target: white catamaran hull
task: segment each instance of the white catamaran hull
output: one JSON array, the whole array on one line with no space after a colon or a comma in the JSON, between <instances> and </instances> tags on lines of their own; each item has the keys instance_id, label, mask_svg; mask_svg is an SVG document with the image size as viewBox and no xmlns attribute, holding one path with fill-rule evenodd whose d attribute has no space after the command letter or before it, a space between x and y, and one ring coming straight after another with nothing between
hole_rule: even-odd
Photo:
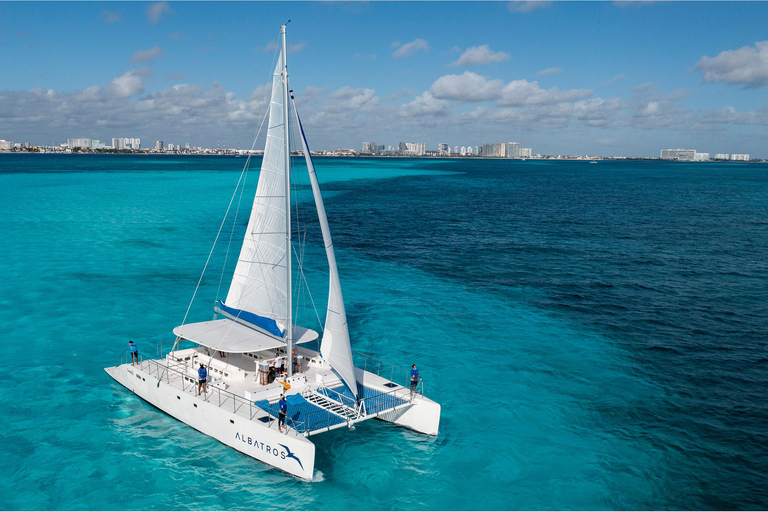
<instances>
[{"instance_id":1,"label":"white catamaran hull","mask_svg":"<svg viewBox=\"0 0 768 512\"><path fill-rule=\"evenodd\" d=\"M379 419L410 429L423 434L437 436L439 428L441 405L423 396L414 398L410 407L385 413L379 416Z\"/></svg>"},{"instance_id":2,"label":"white catamaran hull","mask_svg":"<svg viewBox=\"0 0 768 512\"><path fill-rule=\"evenodd\" d=\"M194 395L179 390L129 364L124 364L119 366L106 368L106 372L119 383L152 405L201 432L249 456L288 473L310 481L313 475L315 454L315 445L303 436L285 435L242 417L234 413L228 413L216 405L208 403Z\"/></svg>"}]
</instances>

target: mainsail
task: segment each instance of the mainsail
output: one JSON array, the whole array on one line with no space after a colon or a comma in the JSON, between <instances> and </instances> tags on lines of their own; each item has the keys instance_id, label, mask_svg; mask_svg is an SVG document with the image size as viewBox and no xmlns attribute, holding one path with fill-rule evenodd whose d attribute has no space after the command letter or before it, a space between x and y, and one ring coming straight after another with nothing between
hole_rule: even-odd
<instances>
[{"instance_id":1,"label":"mainsail","mask_svg":"<svg viewBox=\"0 0 768 512\"><path fill-rule=\"evenodd\" d=\"M338 374L349 389L357 398L358 394L355 376L355 370L352 357L351 346L344 304L333 245L323 201L313 163L298 112L293 105L312 188L330 270L329 296L324 330L320 350L322 356Z\"/></svg>"},{"instance_id":2,"label":"mainsail","mask_svg":"<svg viewBox=\"0 0 768 512\"><path fill-rule=\"evenodd\" d=\"M258 326L273 335L281 337L285 334L289 316L289 284L287 271L290 255L286 237L287 225L286 204L287 206L285 142L288 132L286 125L284 84L283 73L285 56L281 52L274 74L269 120L265 150L253 206L242 247L227 297L222 311Z\"/></svg>"}]
</instances>

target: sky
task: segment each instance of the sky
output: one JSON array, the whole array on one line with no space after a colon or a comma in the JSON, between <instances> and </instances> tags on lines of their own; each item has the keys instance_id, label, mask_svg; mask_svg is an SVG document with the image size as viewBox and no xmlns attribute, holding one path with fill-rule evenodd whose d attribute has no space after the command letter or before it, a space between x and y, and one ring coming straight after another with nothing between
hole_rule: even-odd
<instances>
[{"instance_id":1,"label":"sky","mask_svg":"<svg viewBox=\"0 0 768 512\"><path fill-rule=\"evenodd\" d=\"M656 157L663 148L686 148L712 153L749 153L752 158L768 158L768 2L203 2L0 2L0 139L50 146L77 137L95 138L110 144L113 137L141 137L143 147L153 147L155 141L209 147L250 148L266 111L280 25L288 21L289 76L311 149L360 148L365 140L391 146L402 142L426 142L430 150L442 142L455 146L478 146L488 142L517 142L536 153Z\"/></svg>"}]
</instances>

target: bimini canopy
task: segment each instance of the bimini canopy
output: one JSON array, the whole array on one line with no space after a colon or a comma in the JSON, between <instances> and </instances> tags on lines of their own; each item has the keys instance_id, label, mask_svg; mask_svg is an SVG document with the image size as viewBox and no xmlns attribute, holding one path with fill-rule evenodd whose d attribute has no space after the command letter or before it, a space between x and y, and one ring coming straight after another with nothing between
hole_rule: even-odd
<instances>
[{"instance_id":1,"label":"bimini canopy","mask_svg":"<svg viewBox=\"0 0 768 512\"><path fill-rule=\"evenodd\" d=\"M231 353L246 353L285 347L285 340L274 337L235 321L226 318L217 320L187 324L176 327L173 331L176 336L213 349ZM294 326L293 333L293 341L297 344L304 343L316 340L319 335L313 330L298 326Z\"/></svg>"}]
</instances>

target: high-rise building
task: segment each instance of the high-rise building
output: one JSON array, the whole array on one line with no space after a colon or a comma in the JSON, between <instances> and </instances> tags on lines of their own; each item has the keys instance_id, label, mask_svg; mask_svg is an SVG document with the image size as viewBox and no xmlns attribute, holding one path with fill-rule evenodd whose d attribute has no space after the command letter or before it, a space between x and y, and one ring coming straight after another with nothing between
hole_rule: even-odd
<instances>
[{"instance_id":1,"label":"high-rise building","mask_svg":"<svg viewBox=\"0 0 768 512\"><path fill-rule=\"evenodd\" d=\"M660 158L667 160L692 161L694 160L696 151L692 149L666 149L661 151Z\"/></svg>"},{"instance_id":2,"label":"high-rise building","mask_svg":"<svg viewBox=\"0 0 768 512\"><path fill-rule=\"evenodd\" d=\"M520 158L531 158L532 152L532 148L520 148L520 155L519 153Z\"/></svg>"},{"instance_id":3,"label":"high-rise building","mask_svg":"<svg viewBox=\"0 0 768 512\"><path fill-rule=\"evenodd\" d=\"M2 139L0 139L0 150L9 150L13 149L14 145L13 141L6 140Z\"/></svg>"},{"instance_id":4,"label":"high-rise building","mask_svg":"<svg viewBox=\"0 0 768 512\"><path fill-rule=\"evenodd\" d=\"M377 147L375 142L363 142L362 149L362 153L365 154L375 154L377 153L376 149Z\"/></svg>"},{"instance_id":5,"label":"high-rise building","mask_svg":"<svg viewBox=\"0 0 768 512\"><path fill-rule=\"evenodd\" d=\"M446 143L439 143L438 146L438 154L441 155L446 155L450 154L450 148L448 144Z\"/></svg>"},{"instance_id":6,"label":"high-rise building","mask_svg":"<svg viewBox=\"0 0 768 512\"><path fill-rule=\"evenodd\" d=\"M731 160L734 161L749 161L750 159L750 155L748 154L732 154L731 156Z\"/></svg>"},{"instance_id":7,"label":"high-rise building","mask_svg":"<svg viewBox=\"0 0 768 512\"><path fill-rule=\"evenodd\" d=\"M700 153L696 152L695 154L694 152L694 161L706 161L710 160L710 154L708 153Z\"/></svg>"},{"instance_id":8,"label":"high-rise building","mask_svg":"<svg viewBox=\"0 0 768 512\"><path fill-rule=\"evenodd\" d=\"M507 144L499 143L487 143L483 145L483 157L506 157L506 152Z\"/></svg>"},{"instance_id":9,"label":"high-rise building","mask_svg":"<svg viewBox=\"0 0 768 512\"><path fill-rule=\"evenodd\" d=\"M92 145L92 139L88 138L69 138L67 141L67 145L70 149L77 148L86 148L90 149Z\"/></svg>"},{"instance_id":10,"label":"high-rise building","mask_svg":"<svg viewBox=\"0 0 768 512\"><path fill-rule=\"evenodd\" d=\"M520 147L519 143L514 142L510 142L506 144L506 158L520 158Z\"/></svg>"},{"instance_id":11,"label":"high-rise building","mask_svg":"<svg viewBox=\"0 0 768 512\"><path fill-rule=\"evenodd\" d=\"M714 160L728 160L730 159L730 155L728 154L715 154Z\"/></svg>"},{"instance_id":12,"label":"high-rise building","mask_svg":"<svg viewBox=\"0 0 768 512\"><path fill-rule=\"evenodd\" d=\"M164 144L163 141L156 141L156 145L155 149L158 151L162 151L163 149Z\"/></svg>"}]
</instances>

